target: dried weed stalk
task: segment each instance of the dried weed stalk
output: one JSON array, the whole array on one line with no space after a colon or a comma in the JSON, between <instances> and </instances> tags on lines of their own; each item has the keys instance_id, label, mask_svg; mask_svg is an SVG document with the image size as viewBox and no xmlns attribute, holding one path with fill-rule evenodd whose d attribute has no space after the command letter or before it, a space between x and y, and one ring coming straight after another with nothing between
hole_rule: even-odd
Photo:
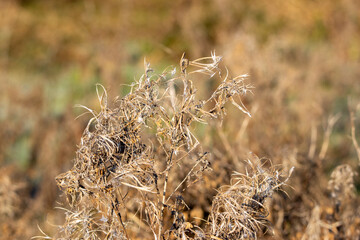
<instances>
[{"instance_id":1,"label":"dried weed stalk","mask_svg":"<svg viewBox=\"0 0 360 240\"><path fill-rule=\"evenodd\" d=\"M322 239L358 239L359 233L354 230L359 227L356 218L357 204L355 200L355 192L354 179L355 173L349 165L344 164L336 167L331 174L328 184L328 190L330 193L330 197L332 201L332 207L327 207L316 204L313 208L309 217L307 226L301 239L303 240Z\"/></svg>"},{"instance_id":2,"label":"dried weed stalk","mask_svg":"<svg viewBox=\"0 0 360 240\"><path fill-rule=\"evenodd\" d=\"M188 207L183 196L186 190L201 179L202 174L210 167L207 152L202 151L199 142L192 132L191 126L193 122L205 123L212 118L222 118L225 113L224 105L229 101L244 113L251 116L239 98L251 90L251 86L243 83L247 76L230 77L228 70L223 76L220 66L221 58L214 53L209 57L190 61L183 55L180 62L180 72L174 67L157 75L145 61L145 72L142 77L131 85L130 93L124 97L116 99L113 107L109 107L106 90L99 84L97 89L101 109L99 113L84 107L93 115L84 132L77 150L73 168L57 177L57 183L64 192L71 209L66 211L66 220L58 234L60 238L75 239L128 239L138 237L160 239L204 239L210 235L226 239L233 235L239 238L256 237L256 233L265 222L267 211L263 204L266 198L271 196L272 192L285 182L280 181L278 172L273 169L267 170L257 163L250 163L251 171L245 175L238 173L234 179L235 183L227 190L221 190L214 200L210 219L211 225L211 234L187 221L183 213ZM199 74L220 78L221 82L208 99L198 101L193 81L198 79ZM182 168L188 172L180 179L174 169L180 166L191 166Z\"/></svg>"},{"instance_id":3,"label":"dried weed stalk","mask_svg":"<svg viewBox=\"0 0 360 240\"><path fill-rule=\"evenodd\" d=\"M331 175L330 181L328 183L328 188L332 202L333 207L333 213L332 217L334 222L333 225L336 225L336 229L335 233L337 238L342 239L358 239L360 236L360 231L354 229L359 229L360 225L359 221L357 219L359 209L358 204L356 200L356 190L354 182L354 179L357 173L353 171L350 165L346 164L343 164L336 167L333 171Z\"/></svg>"},{"instance_id":4,"label":"dried weed stalk","mask_svg":"<svg viewBox=\"0 0 360 240\"><path fill-rule=\"evenodd\" d=\"M265 167L257 157L247 161L250 167L245 174L239 173L235 173L231 181L231 185L222 187L217 195L213 200L210 218L211 228L211 237L214 239L256 239L260 231L268 226L267 216L270 214L265 204L265 200L272 197L274 191L286 183L289 177L282 180L279 172L272 166L269 168ZM292 174L293 168L290 169L289 176Z\"/></svg>"},{"instance_id":5,"label":"dried weed stalk","mask_svg":"<svg viewBox=\"0 0 360 240\"><path fill-rule=\"evenodd\" d=\"M25 183L20 183L14 182L13 171L11 168L7 168L3 167L4 168L0 168L0 221L5 221L12 218L21 210L20 205L21 207L21 200L19 190L25 188Z\"/></svg>"},{"instance_id":6,"label":"dried weed stalk","mask_svg":"<svg viewBox=\"0 0 360 240\"><path fill-rule=\"evenodd\" d=\"M331 197L334 201L334 205L338 208L343 204L346 204L348 200L354 199L355 195L355 190L354 181L353 179L356 173L355 173L349 165L345 164L336 167L331 174L330 180L328 184L328 188L331 192Z\"/></svg>"},{"instance_id":7,"label":"dried weed stalk","mask_svg":"<svg viewBox=\"0 0 360 240\"><path fill-rule=\"evenodd\" d=\"M360 166L360 148L358 142L356 138L356 131L355 122L356 118L355 115L356 111L360 108L360 104L357 104L357 105L354 111L351 106L352 104L351 99L349 99L348 102L348 106L350 114L351 133L352 141L356 151L359 163Z\"/></svg>"}]
</instances>

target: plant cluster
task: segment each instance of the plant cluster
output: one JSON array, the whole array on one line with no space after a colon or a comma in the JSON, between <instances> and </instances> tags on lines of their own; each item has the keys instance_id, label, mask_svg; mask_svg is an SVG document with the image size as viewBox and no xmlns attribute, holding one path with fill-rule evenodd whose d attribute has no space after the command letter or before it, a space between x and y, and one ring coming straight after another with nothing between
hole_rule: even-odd
<instances>
[{"instance_id":1,"label":"plant cluster","mask_svg":"<svg viewBox=\"0 0 360 240\"><path fill-rule=\"evenodd\" d=\"M242 96L251 91L252 86L245 83L246 75L231 77L228 71L224 75L220 63L222 59L213 52L212 56L190 61L182 55L179 70L174 66L157 75L145 60L145 72L140 79L132 84L130 93L110 104L104 87L98 84L97 91L101 108L99 112L85 107L93 116L86 127L77 150L73 168L57 177L57 184L65 193L70 209L66 210L66 220L59 232L59 237L75 239L130 239L140 234L144 237L158 239L254 239L266 228L268 211L264 204L266 199L272 196L273 192L286 182L281 179L279 172L272 167L268 169L264 167L259 159L255 158L249 161L250 170L245 174L238 173L233 177L231 186L220 188L213 200L208 219L202 219L204 223L197 225L186 216L188 209L186 191L196 185L211 168L209 152L204 151L194 133L194 124L205 124L212 119L222 119L225 113L225 103L230 102L247 115L251 116L241 100ZM222 79L219 85L205 101L197 99L194 81L200 81L203 76Z\"/></svg>"}]
</instances>

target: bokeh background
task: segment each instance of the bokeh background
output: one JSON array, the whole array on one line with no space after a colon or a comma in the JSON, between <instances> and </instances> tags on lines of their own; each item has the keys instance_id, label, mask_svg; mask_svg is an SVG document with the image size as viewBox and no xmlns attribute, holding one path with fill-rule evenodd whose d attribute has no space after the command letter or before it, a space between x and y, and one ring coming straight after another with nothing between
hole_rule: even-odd
<instances>
[{"instance_id":1,"label":"bokeh background","mask_svg":"<svg viewBox=\"0 0 360 240\"><path fill-rule=\"evenodd\" d=\"M124 95L130 89L125 85L142 76L144 57L159 71L170 65L177 65L183 52L191 59L210 55L213 50L224 58L224 63L232 74L250 74L248 81L256 88L243 101L254 116L250 119L230 107L222 126L212 131L206 136L199 136L221 161L213 168L228 168L228 172L235 170L229 162L245 159L249 151L283 165L285 170L294 165L299 170L290 182L294 189L289 192L294 204L284 208L285 213L293 211L303 212L299 216L286 218L274 228L281 231L278 236L297 239L306 228L313 208L319 204L325 213L327 208L326 191L329 175L337 165L347 163L358 173L358 159L350 135L349 105L355 111L359 102L360 83L360 0L274 0L270 1L246 0L178 0L174 1L162 0L143 1L135 0L1 0L0 5L0 239L26 239L40 234L37 224L49 235L56 233L56 224L61 224L65 212L55 208L63 200L54 179L57 175L70 169L81 134L90 117L86 115L75 120L84 110L75 107L75 103L99 110L94 84L100 83L107 89L111 98ZM320 162L321 168L316 179L307 171ZM330 121L334 116L337 120L328 138L326 134ZM311 190L316 184L323 194L316 198L317 189ZM359 180L356 176L355 183L359 192ZM329 143L326 149L322 149L327 139ZM356 121L357 130L360 124Z\"/></svg>"}]
</instances>

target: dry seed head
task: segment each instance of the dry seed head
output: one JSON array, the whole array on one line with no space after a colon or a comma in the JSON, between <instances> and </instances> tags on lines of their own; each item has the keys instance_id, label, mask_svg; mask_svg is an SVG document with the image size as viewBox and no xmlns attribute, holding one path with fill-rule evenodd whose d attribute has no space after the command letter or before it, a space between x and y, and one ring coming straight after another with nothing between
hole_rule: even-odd
<instances>
[{"instance_id":1,"label":"dry seed head","mask_svg":"<svg viewBox=\"0 0 360 240\"><path fill-rule=\"evenodd\" d=\"M344 165L337 166L333 171L330 178L331 178L329 182L328 183L328 188L331 192L331 197L338 203L336 204L340 204L346 200L354 198L355 194L354 178L355 174L350 166L346 164L342 164Z\"/></svg>"},{"instance_id":2,"label":"dry seed head","mask_svg":"<svg viewBox=\"0 0 360 240\"><path fill-rule=\"evenodd\" d=\"M269 223L266 218L269 214L267 209L264 204L266 199L271 197L274 191L284 184L291 174L293 169L290 170L289 175L285 180L281 180L279 172L273 167L265 168L258 157L248 161L250 168L245 174L235 173L230 186L221 188L213 201L209 222L211 230L211 234L221 239L256 239L259 231Z\"/></svg>"}]
</instances>

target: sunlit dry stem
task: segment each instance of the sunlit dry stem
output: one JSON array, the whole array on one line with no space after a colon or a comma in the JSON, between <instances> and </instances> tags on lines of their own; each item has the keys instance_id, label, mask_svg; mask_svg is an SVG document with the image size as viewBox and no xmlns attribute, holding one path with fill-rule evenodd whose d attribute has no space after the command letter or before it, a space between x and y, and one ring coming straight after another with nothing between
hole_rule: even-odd
<instances>
[{"instance_id":1,"label":"sunlit dry stem","mask_svg":"<svg viewBox=\"0 0 360 240\"><path fill-rule=\"evenodd\" d=\"M309 159L313 159L315 155L316 147L317 131L315 124L313 123L311 126L311 137L309 150L308 155Z\"/></svg>"},{"instance_id":2,"label":"sunlit dry stem","mask_svg":"<svg viewBox=\"0 0 360 240\"><path fill-rule=\"evenodd\" d=\"M112 198L111 197L112 203L113 210L114 208L118 217L124 232L127 239L129 239L125 226L123 222L121 214L119 210L119 202L117 198L118 197Z\"/></svg>"},{"instance_id":3,"label":"sunlit dry stem","mask_svg":"<svg viewBox=\"0 0 360 240\"><path fill-rule=\"evenodd\" d=\"M168 202L173 195L185 182L193 172L196 167L197 167L200 162L201 158L204 158L207 153L200 157L200 158L188 173L184 178L173 191L169 196L166 201L165 203Z\"/></svg>"},{"instance_id":4,"label":"sunlit dry stem","mask_svg":"<svg viewBox=\"0 0 360 240\"><path fill-rule=\"evenodd\" d=\"M359 166L360 164L360 148L358 142L356 138L356 133L355 122L355 118L354 113L349 107L350 113L350 117L351 129L351 133L352 141L356 151L359 162Z\"/></svg>"},{"instance_id":5,"label":"sunlit dry stem","mask_svg":"<svg viewBox=\"0 0 360 240\"><path fill-rule=\"evenodd\" d=\"M164 213L165 205L166 195L168 180L169 173L171 169L174 151L172 149L168 160L167 161L167 167L165 171L165 175L164 186L162 196L161 208L160 215L160 222L159 231L158 235L159 239L162 239L162 231L164 223Z\"/></svg>"},{"instance_id":6,"label":"sunlit dry stem","mask_svg":"<svg viewBox=\"0 0 360 240\"><path fill-rule=\"evenodd\" d=\"M325 132L324 137L323 143L320 151L319 155L320 167L322 164L322 162L325 157L329 145L330 137L331 133L335 124L338 120L340 117L338 114L337 115L329 117L328 121L328 125Z\"/></svg>"}]
</instances>

